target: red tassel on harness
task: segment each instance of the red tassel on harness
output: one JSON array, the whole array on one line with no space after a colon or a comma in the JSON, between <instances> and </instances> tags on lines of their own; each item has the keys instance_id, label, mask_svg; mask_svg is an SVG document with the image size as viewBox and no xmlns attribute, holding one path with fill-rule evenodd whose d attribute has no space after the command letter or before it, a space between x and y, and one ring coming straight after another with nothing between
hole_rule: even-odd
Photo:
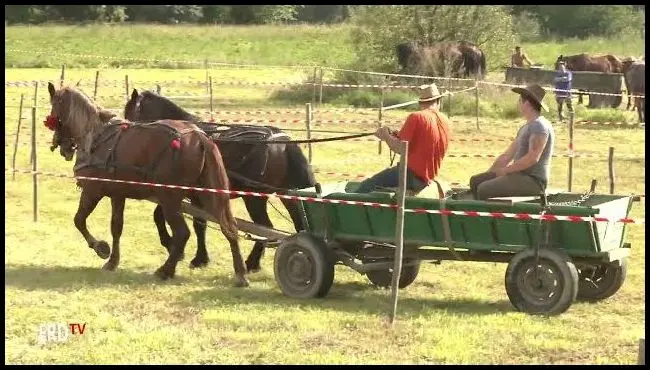
<instances>
[{"instance_id":1,"label":"red tassel on harness","mask_svg":"<svg viewBox=\"0 0 650 370\"><path fill-rule=\"evenodd\" d=\"M179 140L178 138L171 141L171 147L174 149L180 149L181 145L180 138Z\"/></svg>"},{"instance_id":2,"label":"red tassel on harness","mask_svg":"<svg viewBox=\"0 0 650 370\"><path fill-rule=\"evenodd\" d=\"M128 129L129 125L125 123L124 123L120 125L120 129L123 130L124 130Z\"/></svg>"},{"instance_id":3,"label":"red tassel on harness","mask_svg":"<svg viewBox=\"0 0 650 370\"><path fill-rule=\"evenodd\" d=\"M56 130L58 121L56 117L52 115L48 115L46 118L46 120L44 122L45 126L52 131L54 131Z\"/></svg>"}]
</instances>

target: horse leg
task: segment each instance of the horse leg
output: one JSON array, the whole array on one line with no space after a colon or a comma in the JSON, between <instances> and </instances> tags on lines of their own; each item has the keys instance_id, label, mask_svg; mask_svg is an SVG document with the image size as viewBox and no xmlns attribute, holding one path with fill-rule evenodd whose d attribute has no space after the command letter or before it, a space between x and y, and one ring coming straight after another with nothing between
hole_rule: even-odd
<instances>
[{"instance_id":1,"label":"horse leg","mask_svg":"<svg viewBox=\"0 0 650 370\"><path fill-rule=\"evenodd\" d=\"M155 224L157 228L161 244L166 250L170 253L171 236L168 234L165 222L166 222L162 208L160 205L157 205L154 211L153 215Z\"/></svg>"},{"instance_id":2,"label":"horse leg","mask_svg":"<svg viewBox=\"0 0 650 370\"><path fill-rule=\"evenodd\" d=\"M112 209L111 224L111 232L113 240L112 251L108 261L104 265L102 269L110 271L114 271L119 264L120 258L120 244L119 244L123 229L124 217L125 198L121 197L112 197L111 200Z\"/></svg>"},{"instance_id":3,"label":"horse leg","mask_svg":"<svg viewBox=\"0 0 650 370\"><path fill-rule=\"evenodd\" d=\"M271 228L273 227L272 223L269 218L267 211L267 205L268 199L266 198L252 197L244 197L244 203L252 221L257 224ZM261 270L260 261L264 254L265 250L265 245L261 242L255 242L254 246L245 262L247 270L250 274Z\"/></svg>"},{"instance_id":4,"label":"horse leg","mask_svg":"<svg viewBox=\"0 0 650 370\"><path fill-rule=\"evenodd\" d=\"M102 240L99 241L92 236L88 230L87 227L86 221L88 217L94 210L99 202L103 197L103 195L96 194L92 194L88 191L84 189L81 194L77 213L75 214L74 223L88 244L89 248L93 249L100 258L105 259L109 257L110 249L108 243Z\"/></svg>"},{"instance_id":5,"label":"horse leg","mask_svg":"<svg viewBox=\"0 0 650 370\"><path fill-rule=\"evenodd\" d=\"M206 266L209 262L208 252L207 251L205 239L207 224L206 220L198 217L193 217L193 227L196 235L197 241L197 250L195 256L190 263L190 268L197 268ZM200 208L201 208L200 200L192 198L191 204Z\"/></svg>"},{"instance_id":6,"label":"horse leg","mask_svg":"<svg viewBox=\"0 0 650 370\"><path fill-rule=\"evenodd\" d=\"M177 263L180 261L180 258L184 251L185 246L190 236L190 231L181 213L181 206L182 198L170 197L161 202L162 208L166 219L170 226L172 233L170 248L170 253L167 259L163 265L155 271L155 275L162 280L174 277Z\"/></svg>"},{"instance_id":7,"label":"horse leg","mask_svg":"<svg viewBox=\"0 0 650 370\"><path fill-rule=\"evenodd\" d=\"M302 212L297 201L285 199L282 199L281 201L289 213L290 217L292 220L296 233L306 229L307 224L305 226Z\"/></svg>"}]
</instances>

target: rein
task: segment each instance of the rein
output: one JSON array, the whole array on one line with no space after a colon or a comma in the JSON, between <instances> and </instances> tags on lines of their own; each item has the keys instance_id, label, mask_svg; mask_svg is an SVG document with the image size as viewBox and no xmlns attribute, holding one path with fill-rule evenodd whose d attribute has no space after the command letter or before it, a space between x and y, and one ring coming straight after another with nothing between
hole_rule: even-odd
<instances>
[{"instance_id":1,"label":"rein","mask_svg":"<svg viewBox=\"0 0 650 370\"><path fill-rule=\"evenodd\" d=\"M252 140L230 139L221 139L217 137L212 139L213 141L218 142L235 142L245 144L288 144L315 143L324 142L339 141L369 136L376 134L374 133L363 133L351 135L317 139L293 140Z\"/></svg>"}]
</instances>

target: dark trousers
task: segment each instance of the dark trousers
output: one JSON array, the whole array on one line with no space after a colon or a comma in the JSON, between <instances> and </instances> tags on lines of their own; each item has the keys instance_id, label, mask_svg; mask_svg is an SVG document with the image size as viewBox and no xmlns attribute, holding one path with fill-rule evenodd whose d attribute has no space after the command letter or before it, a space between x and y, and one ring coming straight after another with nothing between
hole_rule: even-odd
<instances>
[{"instance_id":1,"label":"dark trousers","mask_svg":"<svg viewBox=\"0 0 650 370\"><path fill-rule=\"evenodd\" d=\"M388 168L363 181L355 192L358 193L365 193L372 192L377 187L397 187L399 180L399 166L394 166L389 168ZM407 190L418 192L424 189L428 185L421 180L409 169L407 171Z\"/></svg>"},{"instance_id":2,"label":"dark trousers","mask_svg":"<svg viewBox=\"0 0 650 370\"><path fill-rule=\"evenodd\" d=\"M566 104L569 114L573 113L572 101L570 97L556 97L556 101L558 106L558 114L560 121L564 120L564 117L562 111L563 109L563 105Z\"/></svg>"}]
</instances>

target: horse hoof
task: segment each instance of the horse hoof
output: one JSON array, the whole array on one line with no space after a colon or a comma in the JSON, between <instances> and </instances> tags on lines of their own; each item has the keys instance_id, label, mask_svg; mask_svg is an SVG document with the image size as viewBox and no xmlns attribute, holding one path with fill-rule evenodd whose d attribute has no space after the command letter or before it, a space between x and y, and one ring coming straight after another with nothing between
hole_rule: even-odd
<instances>
[{"instance_id":1,"label":"horse hoof","mask_svg":"<svg viewBox=\"0 0 650 370\"><path fill-rule=\"evenodd\" d=\"M261 271L261 267L259 264L255 265L252 264L247 261L246 264L246 269L248 274L256 273Z\"/></svg>"},{"instance_id":2,"label":"horse hoof","mask_svg":"<svg viewBox=\"0 0 650 370\"><path fill-rule=\"evenodd\" d=\"M207 266L209 262L209 259L200 259L195 257L190 263L189 267L191 268L189 269L200 268Z\"/></svg>"},{"instance_id":3,"label":"horse hoof","mask_svg":"<svg viewBox=\"0 0 650 370\"><path fill-rule=\"evenodd\" d=\"M154 275L160 279L160 280L164 281L168 279L170 279L174 277L174 273L173 271L171 272L167 271L167 269L160 267L155 271Z\"/></svg>"},{"instance_id":4,"label":"horse hoof","mask_svg":"<svg viewBox=\"0 0 650 370\"><path fill-rule=\"evenodd\" d=\"M248 281L245 277L241 276L239 276L235 278L235 280L234 287L239 288L249 287L250 285Z\"/></svg>"},{"instance_id":5,"label":"horse hoof","mask_svg":"<svg viewBox=\"0 0 650 370\"><path fill-rule=\"evenodd\" d=\"M92 248L100 258L105 259L107 259L110 255L111 251L110 247L107 242L103 241L98 241L93 244Z\"/></svg>"},{"instance_id":6,"label":"horse hoof","mask_svg":"<svg viewBox=\"0 0 650 370\"><path fill-rule=\"evenodd\" d=\"M109 271L115 271L117 267L116 264L108 262L103 265L102 270Z\"/></svg>"}]
</instances>

